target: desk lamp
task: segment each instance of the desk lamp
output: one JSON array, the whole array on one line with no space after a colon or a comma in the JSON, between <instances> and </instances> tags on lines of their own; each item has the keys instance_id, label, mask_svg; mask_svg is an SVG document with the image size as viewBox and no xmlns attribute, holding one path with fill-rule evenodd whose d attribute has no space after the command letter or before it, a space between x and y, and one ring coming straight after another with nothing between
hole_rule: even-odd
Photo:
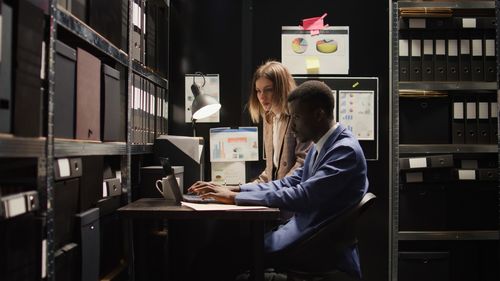
<instances>
[{"instance_id":1,"label":"desk lamp","mask_svg":"<svg viewBox=\"0 0 500 281\"><path fill-rule=\"evenodd\" d=\"M220 110L221 104L214 98L208 95L201 93L201 88L204 87L206 82L204 74L200 72L196 72L193 78L193 83L191 86L191 90L193 94L194 98L191 108L192 112L192 116L193 136L196 136L196 131L195 126L196 120L205 118L210 116ZM200 86L196 83L195 78L197 74L203 78L203 84Z\"/></svg>"}]
</instances>

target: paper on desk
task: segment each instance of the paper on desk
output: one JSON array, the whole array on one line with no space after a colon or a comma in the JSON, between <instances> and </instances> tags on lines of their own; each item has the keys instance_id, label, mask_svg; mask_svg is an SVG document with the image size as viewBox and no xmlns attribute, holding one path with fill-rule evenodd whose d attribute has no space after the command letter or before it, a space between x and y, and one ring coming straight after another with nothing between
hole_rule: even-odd
<instances>
[{"instance_id":1,"label":"paper on desk","mask_svg":"<svg viewBox=\"0 0 500 281\"><path fill-rule=\"evenodd\" d=\"M261 209L265 209L268 207L264 206L241 206L225 204L213 204L215 203L201 204L195 203L181 202L183 206L185 206L193 209L199 211L208 211L229 210L246 210Z\"/></svg>"}]
</instances>

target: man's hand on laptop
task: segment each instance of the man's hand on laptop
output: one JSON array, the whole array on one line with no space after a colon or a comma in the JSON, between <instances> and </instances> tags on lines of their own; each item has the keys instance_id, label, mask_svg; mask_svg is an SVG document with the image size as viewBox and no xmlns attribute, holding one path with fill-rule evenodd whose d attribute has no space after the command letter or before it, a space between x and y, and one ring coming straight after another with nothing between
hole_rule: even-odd
<instances>
[{"instance_id":1,"label":"man's hand on laptop","mask_svg":"<svg viewBox=\"0 0 500 281\"><path fill-rule=\"evenodd\" d=\"M239 190L239 186L224 186L214 183L210 182L198 181L189 188L188 192L197 194L204 198L213 198L219 202L227 204L236 204L234 199L236 195Z\"/></svg>"}]
</instances>

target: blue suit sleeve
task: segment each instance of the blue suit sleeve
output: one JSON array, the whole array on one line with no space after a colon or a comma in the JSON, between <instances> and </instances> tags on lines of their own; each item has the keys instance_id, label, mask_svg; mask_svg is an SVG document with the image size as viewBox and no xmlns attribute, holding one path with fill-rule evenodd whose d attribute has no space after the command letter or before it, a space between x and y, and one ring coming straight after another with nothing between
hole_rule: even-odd
<instances>
[{"instance_id":1,"label":"blue suit sleeve","mask_svg":"<svg viewBox=\"0 0 500 281\"><path fill-rule=\"evenodd\" d=\"M353 177L359 178L359 181L364 181L366 176L363 171L366 164L359 161L356 151L350 145L341 145L327 152L315 173L306 180L301 182L290 176L278 182L281 188L257 189L247 192L242 192L236 196L236 203L240 205L262 205L281 208L296 212L300 212L314 210L319 208L347 188L358 186L362 187L367 186L365 182L356 182L358 178L353 181Z\"/></svg>"}]
</instances>

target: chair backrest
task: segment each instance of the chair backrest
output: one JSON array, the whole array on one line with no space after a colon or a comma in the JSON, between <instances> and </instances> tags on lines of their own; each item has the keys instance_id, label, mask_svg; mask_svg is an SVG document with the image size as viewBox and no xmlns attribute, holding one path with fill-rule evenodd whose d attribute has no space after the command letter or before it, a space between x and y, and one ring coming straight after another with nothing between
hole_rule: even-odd
<instances>
[{"instance_id":1,"label":"chair backrest","mask_svg":"<svg viewBox=\"0 0 500 281\"><path fill-rule=\"evenodd\" d=\"M374 194L368 192L364 196L358 203L341 214L323 222L308 235L282 251L278 254L280 259L284 260L284 266L306 272L325 272L335 270L336 262L347 248L357 243L356 232L356 226L359 218L373 203L376 197Z\"/></svg>"}]
</instances>

